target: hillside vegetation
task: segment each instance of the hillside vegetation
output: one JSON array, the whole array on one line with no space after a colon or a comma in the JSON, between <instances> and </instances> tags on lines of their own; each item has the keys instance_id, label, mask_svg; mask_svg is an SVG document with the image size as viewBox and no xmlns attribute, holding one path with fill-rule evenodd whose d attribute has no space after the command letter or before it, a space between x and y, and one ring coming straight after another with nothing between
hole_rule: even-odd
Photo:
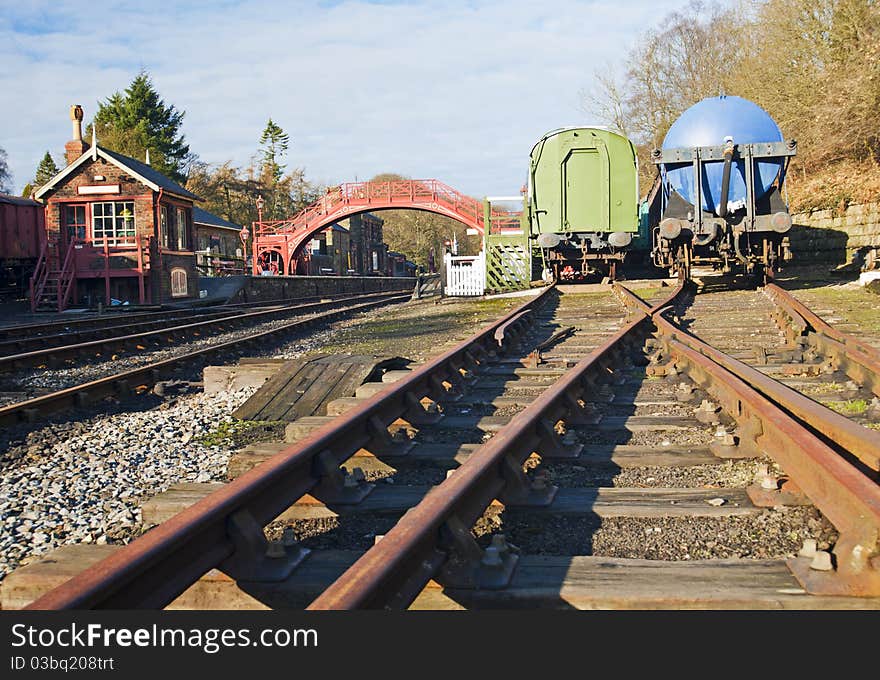
<instances>
[{"instance_id":1,"label":"hillside vegetation","mask_svg":"<svg viewBox=\"0 0 880 680\"><path fill-rule=\"evenodd\" d=\"M703 98L723 93L745 97L762 106L778 123L785 137L798 140L798 154L789 171L787 190L792 212L821 208L842 209L848 204L880 200L880 2L876 0L745 0L731 8L693 2L683 10L665 17L643 35L634 49L625 56L619 78L607 75L615 70L606 68L595 75L596 88L585 96L585 109L624 131L639 145L643 187L649 187L656 172L649 151L660 146L667 131L680 113Z\"/></svg>"}]
</instances>

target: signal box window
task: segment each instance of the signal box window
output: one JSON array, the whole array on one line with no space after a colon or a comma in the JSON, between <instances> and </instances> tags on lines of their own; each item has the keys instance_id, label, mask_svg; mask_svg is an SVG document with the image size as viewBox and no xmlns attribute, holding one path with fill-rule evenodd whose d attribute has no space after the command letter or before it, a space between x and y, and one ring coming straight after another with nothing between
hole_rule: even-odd
<instances>
[{"instance_id":1,"label":"signal box window","mask_svg":"<svg viewBox=\"0 0 880 680\"><path fill-rule=\"evenodd\" d=\"M104 202L92 204L92 228L93 240L96 245L133 245L135 241L134 201L125 201L123 202Z\"/></svg>"},{"instance_id":2,"label":"signal box window","mask_svg":"<svg viewBox=\"0 0 880 680\"><path fill-rule=\"evenodd\" d=\"M162 205L160 209L160 241L162 246L168 248L171 242L170 233L170 229L169 210L168 206Z\"/></svg>"},{"instance_id":3,"label":"signal box window","mask_svg":"<svg viewBox=\"0 0 880 680\"><path fill-rule=\"evenodd\" d=\"M176 215L177 249L182 251L187 250L189 246L186 213L183 208L177 208Z\"/></svg>"},{"instance_id":4,"label":"signal box window","mask_svg":"<svg viewBox=\"0 0 880 680\"><path fill-rule=\"evenodd\" d=\"M68 242L74 239L83 240L86 238L86 205L66 205L65 210L64 221Z\"/></svg>"}]
</instances>

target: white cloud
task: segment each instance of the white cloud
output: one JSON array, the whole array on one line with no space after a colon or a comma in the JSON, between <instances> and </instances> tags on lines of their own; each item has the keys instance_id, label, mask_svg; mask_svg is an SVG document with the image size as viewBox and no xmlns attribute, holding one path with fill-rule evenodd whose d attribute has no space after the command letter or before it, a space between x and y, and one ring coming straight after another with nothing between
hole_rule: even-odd
<instances>
[{"instance_id":1,"label":"white cloud","mask_svg":"<svg viewBox=\"0 0 880 680\"><path fill-rule=\"evenodd\" d=\"M385 4L351 1L331 5L274 3L267 0L232 2L194 2L168 7L132 1L90 5L58 0L7 11L0 21L0 87L5 101L0 110L0 147L6 148L18 189L27 181L47 148L61 161L61 149L70 136L69 104L82 103L89 120L101 99L126 87L141 66L147 69L163 98L185 112L184 132L193 150L205 161L247 164L269 115L292 136L289 165L305 167L308 178L329 183L363 179L384 171L438 178L472 195L515 193L523 182L530 145L548 129L587 121L578 94L590 85L594 70L622 58L639 34L668 12L683 7L686 0L652 0L538 3L521 0L459 3L428 2Z\"/></svg>"}]
</instances>

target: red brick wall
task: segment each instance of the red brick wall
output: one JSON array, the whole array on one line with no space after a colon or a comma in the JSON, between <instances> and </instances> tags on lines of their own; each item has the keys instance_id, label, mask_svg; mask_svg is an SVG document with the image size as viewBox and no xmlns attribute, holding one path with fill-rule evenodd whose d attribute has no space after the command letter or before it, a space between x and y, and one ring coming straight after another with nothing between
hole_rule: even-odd
<instances>
[{"instance_id":1,"label":"red brick wall","mask_svg":"<svg viewBox=\"0 0 880 680\"><path fill-rule=\"evenodd\" d=\"M194 254L160 252L156 240L158 219L154 212L154 203L157 193L124 170L100 157L96 160L90 160L65 179L63 183L46 196L46 228L50 237L57 237L62 227L62 204L77 202L90 203L94 202L132 200L134 204L136 234L144 239L153 239L150 255L150 276L147 284L152 293L152 303L177 301L183 298L171 298L171 268L182 267L187 270L188 298L199 297ZM192 228L192 201L175 197L163 197L162 203L169 205L171 219L175 219L175 208L182 205L187 213L187 223L190 236L190 243L194 243ZM78 187L86 185L92 186L120 184L120 193L79 195ZM102 175L105 180L94 180L95 175ZM119 286L127 286L120 281Z\"/></svg>"},{"instance_id":2,"label":"red brick wall","mask_svg":"<svg viewBox=\"0 0 880 680\"><path fill-rule=\"evenodd\" d=\"M92 202L122 200L135 200L135 226L137 235L144 237L154 236L153 191L125 171L99 157L96 161L89 161L79 168L48 196L47 219L47 229L53 237L59 232L62 218L60 203L75 202ZM78 194L78 186L93 185L120 184L120 194L94 194L82 195ZM94 175L101 175L106 178L102 181L95 181Z\"/></svg>"}]
</instances>

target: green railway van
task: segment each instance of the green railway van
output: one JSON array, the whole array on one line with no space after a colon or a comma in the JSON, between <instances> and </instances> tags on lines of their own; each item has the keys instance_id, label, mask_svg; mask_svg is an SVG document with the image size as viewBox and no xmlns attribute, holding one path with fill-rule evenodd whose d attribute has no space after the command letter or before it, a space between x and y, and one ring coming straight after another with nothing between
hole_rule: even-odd
<instances>
[{"instance_id":1,"label":"green railway van","mask_svg":"<svg viewBox=\"0 0 880 680\"><path fill-rule=\"evenodd\" d=\"M603 127L568 127L547 132L531 150L527 192L527 209L530 237L535 247L540 249L546 267L560 280L575 280L597 272L613 277L616 264L621 261L639 228L638 163L635 147L625 135Z\"/></svg>"}]
</instances>

